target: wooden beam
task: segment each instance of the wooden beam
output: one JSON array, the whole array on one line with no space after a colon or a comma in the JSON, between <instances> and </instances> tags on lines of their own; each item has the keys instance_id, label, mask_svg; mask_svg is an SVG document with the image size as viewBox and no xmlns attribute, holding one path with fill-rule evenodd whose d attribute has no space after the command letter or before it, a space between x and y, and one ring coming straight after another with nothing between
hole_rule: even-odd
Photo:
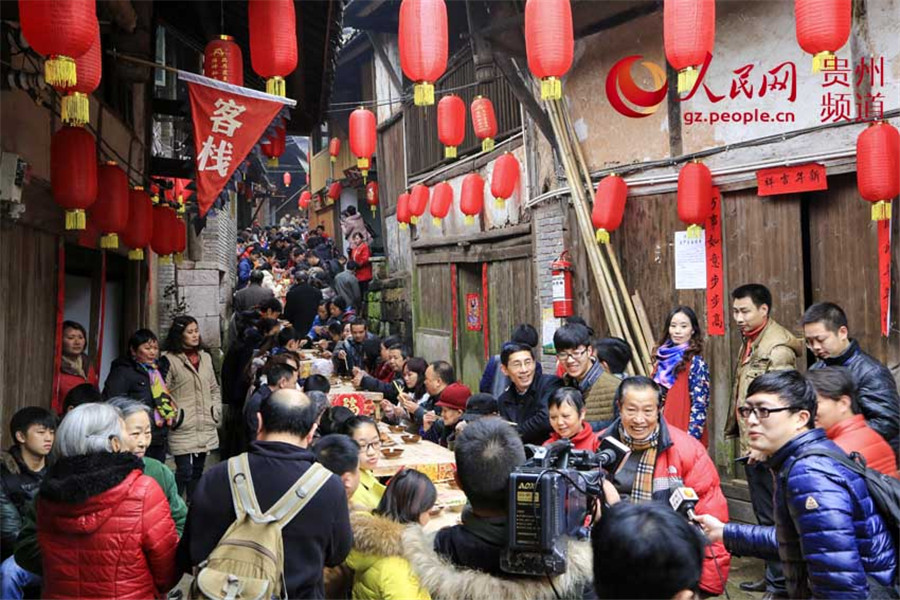
<instances>
[{"instance_id":1,"label":"wooden beam","mask_svg":"<svg viewBox=\"0 0 900 600\"><path fill-rule=\"evenodd\" d=\"M653 2L641 2L631 8L622 11L575 29L574 36L576 40L588 36L619 26L637 18L653 13L661 9L662 3L658 0ZM585 3L591 6L597 6L597 3ZM575 16L574 20L577 24L580 20Z\"/></svg>"},{"instance_id":2,"label":"wooden beam","mask_svg":"<svg viewBox=\"0 0 900 600\"><path fill-rule=\"evenodd\" d=\"M414 253L414 257L416 266L435 264L458 263L477 263L502 261L520 258L529 258L533 255L530 242L505 248L471 246L458 249L424 253Z\"/></svg>"},{"instance_id":3,"label":"wooden beam","mask_svg":"<svg viewBox=\"0 0 900 600\"><path fill-rule=\"evenodd\" d=\"M527 236L531 234L531 222L508 227L480 232L477 238L473 238L472 233L468 233L445 236L429 240L422 240L413 242L411 246L413 250L417 250L447 246L456 245L460 243L467 243L471 244L477 240L477 243L492 242L507 238L522 236Z\"/></svg>"},{"instance_id":4,"label":"wooden beam","mask_svg":"<svg viewBox=\"0 0 900 600\"><path fill-rule=\"evenodd\" d=\"M402 81L396 72L393 66L390 62L382 46L375 40L373 35L368 31L365 32L374 50L377 57L388 73L392 82L402 95L403 89Z\"/></svg>"},{"instance_id":5,"label":"wooden beam","mask_svg":"<svg viewBox=\"0 0 900 600\"><path fill-rule=\"evenodd\" d=\"M534 97L530 87L523 79L509 56L494 50L493 55L495 63L509 84L513 93L537 125L541 132L553 147L557 146L554 131L547 113Z\"/></svg>"}]
</instances>

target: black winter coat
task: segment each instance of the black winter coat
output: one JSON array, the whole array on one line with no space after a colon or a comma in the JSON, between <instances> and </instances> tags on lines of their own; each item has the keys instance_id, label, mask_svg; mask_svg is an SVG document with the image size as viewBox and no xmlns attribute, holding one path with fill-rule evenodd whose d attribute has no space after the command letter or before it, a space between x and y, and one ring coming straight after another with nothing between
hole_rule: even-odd
<instances>
[{"instance_id":1,"label":"black winter coat","mask_svg":"<svg viewBox=\"0 0 900 600\"><path fill-rule=\"evenodd\" d=\"M296 331L303 335L308 332L317 313L318 305L323 297L321 291L307 284L297 284L290 289L286 296L283 318L291 322Z\"/></svg>"},{"instance_id":2,"label":"black winter coat","mask_svg":"<svg viewBox=\"0 0 900 600\"><path fill-rule=\"evenodd\" d=\"M896 382L889 369L874 358L861 350L856 340L852 340L849 348L840 356L820 360L811 366L810 370L833 366L844 366L850 370L858 387L858 400L861 411L870 427L874 429L891 445L896 453L900 448L900 397Z\"/></svg>"},{"instance_id":3,"label":"black winter coat","mask_svg":"<svg viewBox=\"0 0 900 600\"><path fill-rule=\"evenodd\" d=\"M18 535L23 526L22 517L27 506L37 493L46 472L46 467L38 472L31 471L21 459L21 449L15 445L10 451L0 454L0 529L2 536L0 543L3 560L12 554L13 548Z\"/></svg>"},{"instance_id":4,"label":"black winter coat","mask_svg":"<svg viewBox=\"0 0 900 600\"><path fill-rule=\"evenodd\" d=\"M349 520L348 502L343 484L334 474L298 515L283 528L285 592L289 598L324 599L323 566L334 567L343 562L351 550L353 538ZM186 573L207 558L236 517L231 499L226 461L217 464L204 474L195 490L177 555L177 566ZM256 441L250 445L249 464L260 509L266 511L307 471L315 460L312 451L286 443Z\"/></svg>"},{"instance_id":5,"label":"black winter coat","mask_svg":"<svg viewBox=\"0 0 900 600\"><path fill-rule=\"evenodd\" d=\"M142 402L153 410L155 406L150 385L150 377L131 356L121 356L113 361L103 389L103 397L107 400L119 396L125 396ZM151 446L166 445L168 429L166 425L159 427L153 422ZM166 379L169 368L169 360L162 355L158 360L158 369L162 378Z\"/></svg>"},{"instance_id":6,"label":"black winter coat","mask_svg":"<svg viewBox=\"0 0 900 600\"><path fill-rule=\"evenodd\" d=\"M548 374L539 376L535 374L534 380L525 394L520 395L517 391L514 384L510 384L508 388L498 399L500 414L504 419L516 423L518 432L524 444L541 444L548 439L552 430L549 422L548 401L552 394L562 385L562 381L557 377Z\"/></svg>"}]
</instances>

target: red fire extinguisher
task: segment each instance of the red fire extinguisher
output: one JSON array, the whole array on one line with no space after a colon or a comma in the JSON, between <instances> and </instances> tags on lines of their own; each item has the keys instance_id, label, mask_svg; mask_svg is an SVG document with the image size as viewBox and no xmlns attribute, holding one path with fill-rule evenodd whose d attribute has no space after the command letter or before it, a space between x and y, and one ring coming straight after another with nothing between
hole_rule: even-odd
<instances>
[{"instance_id":1,"label":"red fire extinguisher","mask_svg":"<svg viewBox=\"0 0 900 600\"><path fill-rule=\"evenodd\" d=\"M572 287L572 277L573 265L568 259L569 255L569 251L564 251L557 260L551 264L552 276L552 293L554 317L559 318L571 317L574 313Z\"/></svg>"}]
</instances>

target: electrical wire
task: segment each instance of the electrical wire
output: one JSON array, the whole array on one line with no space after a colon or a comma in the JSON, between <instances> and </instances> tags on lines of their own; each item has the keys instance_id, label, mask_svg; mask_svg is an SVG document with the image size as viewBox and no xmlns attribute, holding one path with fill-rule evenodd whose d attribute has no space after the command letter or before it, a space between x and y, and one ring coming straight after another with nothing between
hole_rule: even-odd
<instances>
[{"instance_id":1,"label":"electrical wire","mask_svg":"<svg viewBox=\"0 0 900 600\"><path fill-rule=\"evenodd\" d=\"M338 108L332 108L326 111L330 113L341 112L345 112L350 108L361 107L373 107L384 106L407 103L413 100L413 93L406 93L397 98L379 101L375 100L366 100L335 102L331 102L329 106ZM484 82L474 82L449 88L436 89L434 94L440 96L449 94L454 92L489 84L497 80L499 78L494 78Z\"/></svg>"}]
</instances>

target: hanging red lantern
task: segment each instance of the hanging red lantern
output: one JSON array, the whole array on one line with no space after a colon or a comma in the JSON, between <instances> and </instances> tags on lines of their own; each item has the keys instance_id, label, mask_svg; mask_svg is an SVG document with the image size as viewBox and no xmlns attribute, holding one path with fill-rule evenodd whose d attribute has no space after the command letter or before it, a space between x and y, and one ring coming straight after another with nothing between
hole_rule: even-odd
<instances>
[{"instance_id":1,"label":"hanging red lantern","mask_svg":"<svg viewBox=\"0 0 900 600\"><path fill-rule=\"evenodd\" d=\"M692 162L685 165L679 173L677 189L677 210L679 219L688 225L687 238L699 238L704 224L712 214L712 200L713 194L711 174L707 166L699 162Z\"/></svg>"},{"instance_id":2,"label":"hanging red lantern","mask_svg":"<svg viewBox=\"0 0 900 600\"><path fill-rule=\"evenodd\" d=\"M541 98L546 100L553 99L560 99L562 95L561 77L570 69L573 58L574 45L573 26L570 0L527 0L525 11L525 33L527 60L529 68L533 75L541 80Z\"/></svg>"},{"instance_id":3,"label":"hanging red lantern","mask_svg":"<svg viewBox=\"0 0 900 600\"><path fill-rule=\"evenodd\" d=\"M127 174L113 161L108 161L97 168L97 199L90 209L90 218L98 227L103 234L100 241L101 248L112 249L119 248L118 235L126 230L129 218L129 186Z\"/></svg>"},{"instance_id":4,"label":"hanging red lantern","mask_svg":"<svg viewBox=\"0 0 900 600\"><path fill-rule=\"evenodd\" d=\"M471 109L473 128L477 137L482 140L482 152L491 152L494 148L494 139L497 135L498 129L496 118L492 102L488 99L481 96L476 96L471 105Z\"/></svg>"},{"instance_id":5,"label":"hanging red lantern","mask_svg":"<svg viewBox=\"0 0 900 600\"><path fill-rule=\"evenodd\" d=\"M444 0L402 0L400 8L398 38L401 67L405 76L414 82L414 102L416 106L434 105L434 83L445 73L448 56L448 30L446 6Z\"/></svg>"},{"instance_id":6,"label":"hanging red lantern","mask_svg":"<svg viewBox=\"0 0 900 600\"><path fill-rule=\"evenodd\" d=\"M95 0L19 0L19 19L22 31L30 46L37 52L47 58L44 65L45 81L50 85L59 89L73 88L78 82L78 74L75 59L86 53L95 42L98 29Z\"/></svg>"},{"instance_id":7,"label":"hanging red lantern","mask_svg":"<svg viewBox=\"0 0 900 600\"><path fill-rule=\"evenodd\" d=\"M414 225L418 223L418 219L425 213L430 195L430 190L426 185L418 184L412 187L409 201L410 219L410 223Z\"/></svg>"},{"instance_id":8,"label":"hanging red lantern","mask_svg":"<svg viewBox=\"0 0 900 600\"><path fill-rule=\"evenodd\" d=\"M398 223L400 229L406 229L408 224L410 223L411 216L409 204L410 198L410 194L405 192L398 196L398 199L396 212L396 216Z\"/></svg>"},{"instance_id":9,"label":"hanging red lantern","mask_svg":"<svg viewBox=\"0 0 900 600\"><path fill-rule=\"evenodd\" d=\"M373 217L375 216L379 202L379 188L378 183L373 181L368 183L366 187L366 201L370 208Z\"/></svg>"},{"instance_id":10,"label":"hanging red lantern","mask_svg":"<svg viewBox=\"0 0 900 600\"><path fill-rule=\"evenodd\" d=\"M847 43L851 31L852 15L852 0L795 0L795 23L797 40L802 49L813 56L812 72L819 72L825 65L826 60L834 61L834 53Z\"/></svg>"},{"instance_id":11,"label":"hanging red lantern","mask_svg":"<svg viewBox=\"0 0 900 600\"><path fill-rule=\"evenodd\" d=\"M438 184L433 189L430 210L433 220L434 225L440 226L442 221L448 214L453 203L453 188L449 183L443 182Z\"/></svg>"},{"instance_id":12,"label":"hanging red lantern","mask_svg":"<svg viewBox=\"0 0 900 600\"><path fill-rule=\"evenodd\" d=\"M291 173L286 171L283 175L283 182L285 187L290 187L291 183Z\"/></svg>"},{"instance_id":13,"label":"hanging red lantern","mask_svg":"<svg viewBox=\"0 0 900 600\"><path fill-rule=\"evenodd\" d=\"M144 260L144 250L151 242L153 227L153 202L143 187L138 186L129 192L129 204L127 225L121 233L121 240L130 250L128 254L129 260Z\"/></svg>"},{"instance_id":14,"label":"hanging red lantern","mask_svg":"<svg viewBox=\"0 0 900 600\"><path fill-rule=\"evenodd\" d=\"M595 194L592 215L592 223L596 230L596 239L598 243L608 243L610 238L609 234L620 226L623 219L627 193L627 185L623 179L615 174L611 174L600 181Z\"/></svg>"},{"instance_id":15,"label":"hanging red lantern","mask_svg":"<svg viewBox=\"0 0 900 600\"><path fill-rule=\"evenodd\" d=\"M61 101L61 119L64 124L75 126L83 126L90 121L90 109L88 97L95 91L101 80L102 64L102 55L99 28L99 23L96 28L94 41L89 50L75 60L76 68L78 75L76 84L65 89L66 94Z\"/></svg>"},{"instance_id":16,"label":"hanging red lantern","mask_svg":"<svg viewBox=\"0 0 900 600\"><path fill-rule=\"evenodd\" d=\"M63 127L52 136L51 143L51 183L54 201L66 211L65 229L70 230L83 230L86 223L85 212L97 199L97 169L95 139L86 129L75 127Z\"/></svg>"},{"instance_id":17,"label":"hanging red lantern","mask_svg":"<svg viewBox=\"0 0 900 600\"><path fill-rule=\"evenodd\" d=\"M667 60L678 73L677 89L679 93L691 90L694 86L699 74L698 67L704 63L707 55L712 53L715 35L715 0L664 0L664 43Z\"/></svg>"},{"instance_id":18,"label":"hanging red lantern","mask_svg":"<svg viewBox=\"0 0 900 600\"><path fill-rule=\"evenodd\" d=\"M296 21L294 0L249 0L248 9L248 21L250 36L251 65L256 73L266 79L266 89L267 93L286 97L286 90L284 78L296 69L298 59Z\"/></svg>"},{"instance_id":19,"label":"hanging red lantern","mask_svg":"<svg viewBox=\"0 0 900 600\"><path fill-rule=\"evenodd\" d=\"M279 163L279 157L285 152L286 138L286 130L282 127L276 127L273 134L266 138L261 144L261 151L267 158L267 167L277 167Z\"/></svg>"},{"instance_id":20,"label":"hanging red lantern","mask_svg":"<svg viewBox=\"0 0 900 600\"><path fill-rule=\"evenodd\" d=\"M330 162L335 163L340 153L341 145L341 140L337 137L332 137L329 143Z\"/></svg>"},{"instance_id":21,"label":"hanging red lantern","mask_svg":"<svg viewBox=\"0 0 900 600\"><path fill-rule=\"evenodd\" d=\"M505 200L511 197L515 190L519 182L520 176L520 166L518 161L513 154L507 152L495 162L491 180L491 192L495 199L495 206L503 209Z\"/></svg>"},{"instance_id":22,"label":"hanging red lantern","mask_svg":"<svg viewBox=\"0 0 900 600\"><path fill-rule=\"evenodd\" d=\"M880 121L872 124L859 134L857 141L857 184L860 195L866 200L873 203L871 217L873 221L891 220L891 207L893 198L900 194L900 132L890 124Z\"/></svg>"},{"instance_id":23,"label":"hanging red lantern","mask_svg":"<svg viewBox=\"0 0 900 600\"><path fill-rule=\"evenodd\" d=\"M334 181L329 187L327 194L327 204L330 205L336 201L340 199L343 190L342 185L339 181Z\"/></svg>"},{"instance_id":24,"label":"hanging red lantern","mask_svg":"<svg viewBox=\"0 0 900 600\"><path fill-rule=\"evenodd\" d=\"M153 218L153 223L150 244L152 251L158 255L161 264L168 264L171 260L170 256L173 252L173 242L174 234L172 230L173 221L170 217L176 218L173 210L164 204L161 203L154 206L152 214Z\"/></svg>"},{"instance_id":25,"label":"hanging red lantern","mask_svg":"<svg viewBox=\"0 0 900 600\"><path fill-rule=\"evenodd\" d=\"M471 173L464 178L461 191L460 210L465 215L465 223L468 225L474 224L474 217L482 212L484 201L484 180L478 173Z\"/></svg>"},{"instance_id":26,"label":"hanging red lantern","mask_svg":"<svg viewBox=\"0 0 900 600\"><path fill-rule=\"evenodd\" d=\"M312 195L309 190L305 190L299 195L298 206L299 210L307 210L309 206L312 199Z\"/></svg>"},{"instance_id":27,"label":"hanging red lantern","mask_svg":"<svg viewBox=\"0 0 900 600\"><path fill-rule=\"evenodd\" d=\"M463 143L465 136L465 129L466 109L463 99L456 95L446 95L438 102L437 113L438 136L441 143L445 145L444 158L457 158L457 147Z\"/></svg>"},{"instance_id":28,"label":"hanging red lantern","mask_svg":"<svg viewBox=\"0 0 900 600\"><path fill-rule=\"evenodd\" d=\"M365 182L371 163L371 158L376 149L376 119L374 113L364 108L360 107L351 113L349 121L349 130L350 150L357 158L357 165L360 170Z\"/></svg>"},{"instance_id":29,"label":"hanging red lantern","mask_svg":"<svg viewBox=\"0 0 900 600\"><path fill-rule=\"evenodd\" d=\"M223 34L217 39L210 41L204 50L203 74L207 77L237 86L243 86L243 59L241 49L232 36Z\"/></svg>"}]
</instances>

